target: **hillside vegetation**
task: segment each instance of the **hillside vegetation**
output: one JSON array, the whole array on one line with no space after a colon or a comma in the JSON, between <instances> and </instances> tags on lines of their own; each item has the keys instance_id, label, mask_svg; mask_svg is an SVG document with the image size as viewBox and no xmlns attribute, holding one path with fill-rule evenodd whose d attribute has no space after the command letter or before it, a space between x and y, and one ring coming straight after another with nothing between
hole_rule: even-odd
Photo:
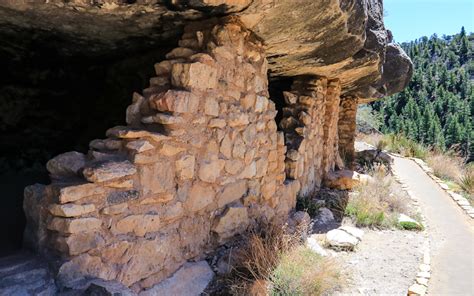
<instances>
[{"instance_id":1,"label":"hillside vegetation","mask_svg":"<svg viewBox=\"0 0 474 296\"><path fill-rule=\"evenodd\" d=\"M402 47L412 59L414 66L414 75L408 87L402 92L372 104L372 108L376 111L376 119L380 118L379 126L382 133L399 133L425 146L436 148L440 150L451 149L472 160L474 156L474 100L473 83L474 73L473 50L474 34L467 35L463 27L458 35L438 37L434 35L429 38L424 37L408 43L403 43Z\"/></svg>"}]
</instances>

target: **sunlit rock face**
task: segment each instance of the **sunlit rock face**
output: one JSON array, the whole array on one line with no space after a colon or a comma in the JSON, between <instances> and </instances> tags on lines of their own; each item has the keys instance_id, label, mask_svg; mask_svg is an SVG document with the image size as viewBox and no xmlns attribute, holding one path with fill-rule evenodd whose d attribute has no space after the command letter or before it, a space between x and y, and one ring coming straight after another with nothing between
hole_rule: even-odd
<instances>
[{"instance_id":1,"label":"sunlit rock face","mask_svg":"<svg viewBox=\"0 0 474 296\"><path fill-rule=\"evenodd\" d=\"M96 1L74 0L70 1L60 0L47 1L39 0L24 1L8 0L0 3L0 21L2 25L0 36L9 38L14 42L3 45L3 50L15 48L13 55L21 54L28 47L28 43L49 40L50 48L66 56L113 56L159 47L178 40L185 24L192 20L202 20L231 14L236 16L264 42L271 76L318 75L341 80L343 94L367 98L377 98L400 91L405 86L411 75L411 62L402 49L392 44L391 33L385 29L383 22L383 6L381 0L255 0L100 0ZM23 42L15 42L21 35Z\"/></svg>"}]
</instances>

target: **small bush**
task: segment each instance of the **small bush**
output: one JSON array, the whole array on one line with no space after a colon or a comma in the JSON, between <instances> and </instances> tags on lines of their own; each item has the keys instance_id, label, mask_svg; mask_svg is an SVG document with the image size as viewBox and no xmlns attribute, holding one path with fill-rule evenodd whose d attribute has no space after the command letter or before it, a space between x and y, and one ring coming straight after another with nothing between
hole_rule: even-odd
<instances>
[{"instance_id":1,"label":"small bush","mask_svg":"<svg viewBox=\"0 0 474 296\"><path fill-rule=\"evenodd\" d=\"M356 187L350 197L344 213L352 218L357 226L384 228L395 226L397 222L396 219L397 214L407 212L407 199L399 188L395 184L392 177L386 172L383 166L376 166L371 172L373 179L367 184L362 184Z\"/></svg>"},{"instance_id":2,"label":"small bush","mask_svg":"<svg viewBox=\"0 0 474 296\"><path fill-rule=\"evenodd\" d=\"M305 225L301 227L295 232L291 232L285 227L269 224L263 224L257 229L250 231L243 239L245 243L235 254L235 260L233 260L236 264L233 269L230 279L230 288L233 295L243 295L247 294L251 284L256 280L267 280L279 262L282 255L288 252L292 249L302 244L302 239L305 235L307 230Z\"/></svg>"},{"instance_id":3,"label":"small bush","mask_svg":"<svg viewBox=\"0 0 474 296\"><path fill-rule=\"evenodd\" d=\"M283 255L279 263L270 275L271 289L270 295L292 296L322 295L335 290L342 282L342 276L333 261L322 257L315 253L305 246L300 246Z\"/></svg>"},{"instance_id":4,"label":"small bush","mask_svg":"<svg viewBox=\"0 0 474 296\"><path fill-rule=\"evenodd\" d=\"M403 221L405 222L400 222L399 225L402 229L409 230L423 230L423 228L420 224L413 222Z\"/></svg>"}]
</instances>

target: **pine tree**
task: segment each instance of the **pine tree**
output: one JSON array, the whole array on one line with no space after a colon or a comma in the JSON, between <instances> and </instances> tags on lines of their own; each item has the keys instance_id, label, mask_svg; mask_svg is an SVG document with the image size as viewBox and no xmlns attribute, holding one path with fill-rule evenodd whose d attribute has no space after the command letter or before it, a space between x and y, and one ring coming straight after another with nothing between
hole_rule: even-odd
<instances>
[{"instance_id":1,"label":"pine tree","mask_svg":"<svg viewBox=\"0 0 474 296\"><path fill-rule=\"evenodd\" d=\"M383 116L385 125L381 128L383 132L398 132L427 145L440 148L456 148L465 155L474 159L474 86L472 78L474 74L474 64L472 60L474 34L468 35L463 27L458 35L438 37L434 35L429 38L423 37L412 42L402 44L402 46L410 56L414 64L414 76L405 90L380 102L373 103L374 110L379 111Z\"/></svg>"}]
</instances>

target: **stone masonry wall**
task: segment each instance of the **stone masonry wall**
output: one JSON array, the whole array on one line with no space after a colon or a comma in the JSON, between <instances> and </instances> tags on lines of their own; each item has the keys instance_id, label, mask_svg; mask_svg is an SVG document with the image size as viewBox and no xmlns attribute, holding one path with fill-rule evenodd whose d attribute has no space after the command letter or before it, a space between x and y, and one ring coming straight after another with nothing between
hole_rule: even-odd
<instances>
[{"instance_id":1,"label":"stone masonry wall","mask_svg":"<svg viewBox=\"0 0 474 296\"><path fill-rule=\"evenodd\" d=\"M58 280L64 284L88 277L116 280L137 290L143 290L166 278L188 260L198 257L260 220L284 219L295 204L300 185L298 181L285 179L285 140L282 132L277 132L275 104L269 100L267 88L267 65L262 45L250 32L237 23L222 19L220 23L192 24L187 27L178 47L169 53L166 60L154 65L157 76L150 79L150 87L143 91L143 95L135 94L126 115L128 125L111 128L106 132L107 138L92 141L87 155L75 152L64 153L49 161L47 167L51 174L52 183L48 185L35 184L26 188L24 206L28 224L24 240L45 255L60 258L58 266ZM315 115L313 141L322 134L320 124L323 104L319 104L301 119L310 122ZM317 182L322 143L307 157L314 160L314 175L303 182ZM322 80L317 91L323 96L326 82Z\"/></svg>"},{"instance_id":2,"label":"stone masonry wall","mask_svg":"<svg viewBox=\"0 0 474 296\"><path fill-rule=\"evenodd\" d=\"M286 107L283 108L283 118L279 125L285 133L285 143L288 148L286 159L286 168L287 178L299 181L301 185L300 196L307 196L318 190L326 174L335 168L338 156L337 145L337 125L340 88L338 79L329 81L325 78L298 77L294 81L291 92L284 92Z\"/></svg>"},{"instance_id":3,"label":"stone masonry wall","mask_svg":"<svg viewBox=\"0 0 474 296\"><path fill-rule=\"evenodd\" d=\"M355 153L354 146L356 131L356 115L358 103L358 98L354 97L345 97L341 99L339 115L338 129L339 139L339 152L348 167L351 168Z\"/></svg>"}]
</instances>

